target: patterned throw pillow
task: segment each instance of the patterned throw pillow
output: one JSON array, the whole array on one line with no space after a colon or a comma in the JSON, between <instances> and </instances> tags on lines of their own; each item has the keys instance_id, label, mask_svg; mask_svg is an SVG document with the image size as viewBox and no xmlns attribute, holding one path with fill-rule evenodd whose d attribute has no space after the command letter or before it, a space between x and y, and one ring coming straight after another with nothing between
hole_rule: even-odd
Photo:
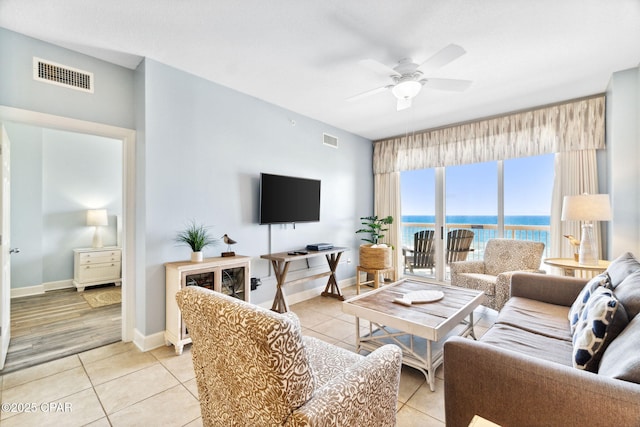
<instances>
[{"instance_id":1,"label":"patterned throw pillow","mask_svg":"<svg viewBox=\"0 0 640 427\"><path fill-rule=\"evenodd\" d=\"M600 360L609 343L621 332L628 323L627 315L623 307L614 296L612 291L603 287L597 287L587 301L573 336L573 365L577 368L593 372L597 372Z\"/></svg>"},{"instance_id":2,"label":"patterned throw pillow","mask_svg":"<svg viewBox=\"0 0 640 427\"><path fill-rule=\"evenodd\" d=\"M601 274L594 277L587 283L574 302L571 307L568 316L571 328L572 336L575 332L576 325L590 297L597 288L601 287L610 288L611 284L610 278L607 272Z\"/></svg>"}]
</instances>

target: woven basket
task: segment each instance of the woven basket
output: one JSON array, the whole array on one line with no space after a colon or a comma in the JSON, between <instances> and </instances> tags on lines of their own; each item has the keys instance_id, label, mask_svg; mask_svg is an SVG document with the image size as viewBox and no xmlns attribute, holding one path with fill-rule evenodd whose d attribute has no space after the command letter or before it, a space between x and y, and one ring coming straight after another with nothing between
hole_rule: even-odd
<instances>
[{"instance_id":1,"label":"woven basket","mask_svg":"<svg viewBox=\"0 0 640 427\"><path fill-rule=\"evenodd\" d=\"M359 249L360 266L369 269L383 269L392 267L392 247L382 247L372 248L371 245L361 245Z\"/></svg>"}]
</instances>

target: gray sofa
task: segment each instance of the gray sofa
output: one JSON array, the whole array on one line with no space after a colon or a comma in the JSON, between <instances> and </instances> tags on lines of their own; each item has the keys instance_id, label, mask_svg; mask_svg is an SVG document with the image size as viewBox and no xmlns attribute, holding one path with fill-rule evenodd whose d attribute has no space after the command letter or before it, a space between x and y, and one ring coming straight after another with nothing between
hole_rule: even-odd
<instances>
[{"instance_id":1,"label":"gray sofa","mask_svg":"<svg viewBox=\"0 0 640 427\"><path fill-rule=\"evenodd\" d=\"M477 341L456 337L449 339L444 347L445 406L447 427L467 426L475 414L503 426L640 426L640 304L640 263L629 253L615 260L604 274L591 280L518 272L511 277L511 297L499 314L496 323ZM592 320L598 313L598 298L608 298L604 307L609 310L602 320ZM588 353L583 348L583 336L592 336L595 331L599 334ZM582 307L582 314L575 316L577 332L572 332L571 314Z\"/></svg>"}]
</instances>

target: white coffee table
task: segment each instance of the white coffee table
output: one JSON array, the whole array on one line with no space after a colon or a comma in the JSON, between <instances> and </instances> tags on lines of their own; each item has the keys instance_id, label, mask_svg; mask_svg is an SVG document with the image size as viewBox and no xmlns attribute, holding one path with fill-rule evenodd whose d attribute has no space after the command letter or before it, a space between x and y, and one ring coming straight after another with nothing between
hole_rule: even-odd
<instances>
[{"instance_id":1,"label":"white coffee table","mask_svg":"<svg viewBox=\"0 0 640 427\"><path fill-rule=\"evenodd\" d=\"M367 350L372 351L386 344L392 343L398 345L403 351L403 363L419 370L425 375L432 391L435 391L435 371L443 362L443 344L446 338L454 335L475 337L473 329L473 311L484 301L484 292L474 290L407 280L402 280L373 291L355 297L343 302L342 308L345 313L354 315L356 319L356 351ZM440 291L444 294L443 298L435 302L415 304L409 306L393 303L394 299L411 292L425 290ZM360 319L369 321L368 334L361 334Z\"/></svg>"}]
</instances>

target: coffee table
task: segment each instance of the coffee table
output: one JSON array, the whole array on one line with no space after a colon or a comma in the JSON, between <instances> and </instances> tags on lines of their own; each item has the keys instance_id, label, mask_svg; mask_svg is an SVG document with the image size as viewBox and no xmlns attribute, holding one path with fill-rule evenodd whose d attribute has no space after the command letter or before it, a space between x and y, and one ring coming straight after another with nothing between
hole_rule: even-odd
<instances>
[{"instance_id":1,"label":"coffee table","mask_svg":"<svg viewBox=\"0 0 640 427\"><path fill-rule=\"evenodd\" d=\"M403 350L403 363L419 370L424 374L430 386L431 391L435 391L435 371L443 362L443 344L447 337L455 335L475 337L473 329L473 312L484 300L484 292L470 289L406 280L402 280L343 302L342 308L344 313L356 316L356 351L367 350L372 351L386 344L392 343L398 345ZM440 291L444 294L443 298L434 302L415 304L407 306L392 302L394 299L414 291ZM360 328L360 319L369 321L368 332L363 335Z\"/></svg>"}]
</instances>

